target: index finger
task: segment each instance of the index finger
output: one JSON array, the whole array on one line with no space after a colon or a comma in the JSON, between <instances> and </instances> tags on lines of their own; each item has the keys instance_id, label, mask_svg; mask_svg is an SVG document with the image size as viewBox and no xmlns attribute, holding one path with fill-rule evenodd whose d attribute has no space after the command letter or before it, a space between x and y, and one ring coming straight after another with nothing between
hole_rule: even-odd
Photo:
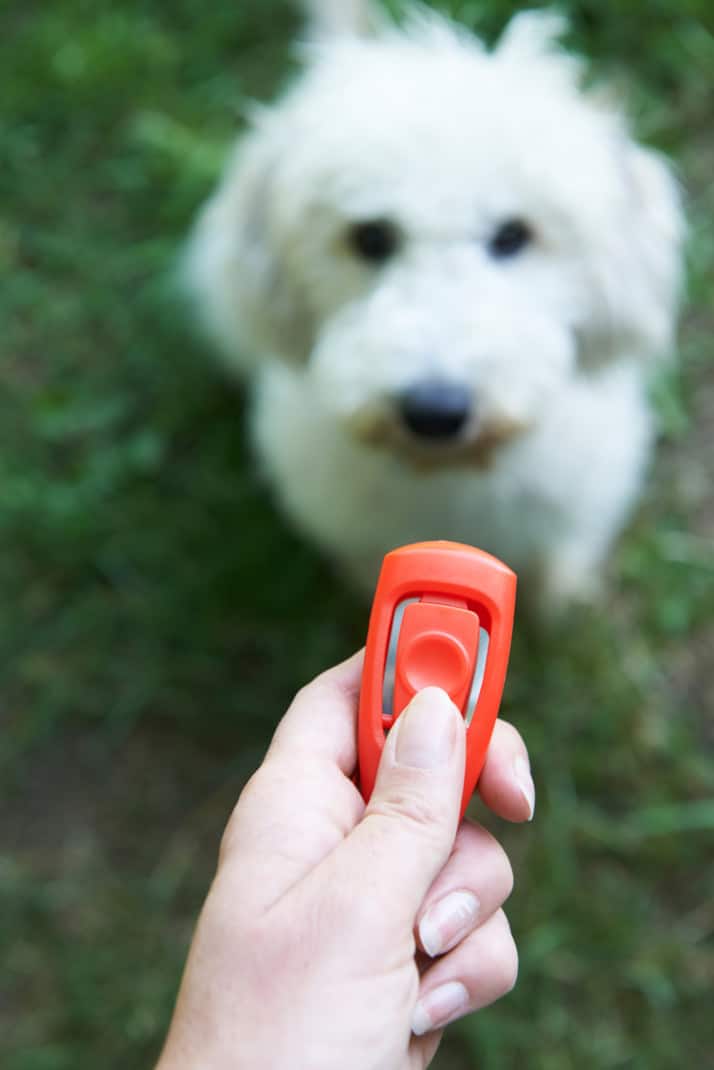
<instances>
[{"instance_id":1,"label":"index finger","mask_svg":"<svg viewBox=\"0 0 714 1070\"><path fill-rule=\"evenodd\" d=\"M364 804L350 777L356 766L356 724L363 655L359 654L323 674L299 692L276 731L264 761L244 789L226 829L221 846L221 867L225 872L234 858L240 860L241 896L244 905L250 901L255 910L265 910L315 866L351 831L362 815Z\"/></svg>"},{"instance_id":2,"label":"index finger","mask_svg":"<svg viewBox=\"0 0 714 1070\"><path fill-rule=\"evenodd\" d=\"M357 712L364 657L363 650L346 661L322 674L299 691L275 733L266 758L305 754L331 759L346 776L354 775L357 763Z\"/></svg>"}]
</instances>

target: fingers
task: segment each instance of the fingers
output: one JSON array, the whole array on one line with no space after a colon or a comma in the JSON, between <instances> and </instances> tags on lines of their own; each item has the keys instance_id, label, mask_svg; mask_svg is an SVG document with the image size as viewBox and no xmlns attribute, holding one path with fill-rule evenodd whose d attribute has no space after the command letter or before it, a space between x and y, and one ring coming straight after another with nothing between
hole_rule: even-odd
<instances>
[{"instance_id":1,"label":"fingers","mask_svg":"<svg viewBox=\"0 0 714 1070\"><path fill-rule=\"evenodd\" d=\"M463 822L459 829L451 856L427 893L417 921L418 945L431 957L440 956L452 949L498 910L510 895L513 887L513 872L507 854L495 838L482 827Z\"/></svg>"},{"instance_id":2,"label":"fingers","mask_svg":"<svg viewBox=\"0 0 714 1070\"><path fill-rule=\"evenodd\" d=\"M482 926L456 948L435 963L422 978L419 998L413 1016L413 1032L419 1036L441 1029L449 1023L498 1000L514 988L518 971L518 954L504 911L499 910Z\"/></svg>"},{"instance_id":3,"label":"fingers","mask_svg":"<svg viewBox=\"0 0 714 1070\"><path fill-rule=\"evenodd\" d=\"M443 1032L434 1031L422 1036L412 1035L408 1059L409 1070L425 1070L430 1067L436 1055L443 1037Z\"/></svg>"},{"instance_id":4,"label":"fingers","mask_svg":"<svg viewBox=\"0 0 714 1070\"><path fill-rule=\"evenodd\" d=\"M356 722L364 653L362 650L348 660L320 675L312 682L300 690L277 729L267 757L285 756L294 762L299 775L299 758L306 754L310 757L326 757L333 762L348 776L353 775L357 762L356 739Z\"/></svg>"},{"instance_id":5,"label":"fingers","mask_svg":"<svg viewBox=\"0 0 714 1070\"><path fill-rule=\"evenodd\" d=\"M478 790L485 804L497 815L511 821L520 822L532 820L535 809L535 789L531 773L527 749L518 731L508 722L497 720L484 767L479 781Z\"/></svg>"},{"instance_id":6,"label":"fingers","mask_svg":"<svg viewBox=\"0 0 714 1070\"><path fill-rule=\"evenodd\" d=\"M245 787L223 836L220 866L224 870L234 858L240 859L243 899L255 911L266 909L292 885L315 866L348 835L363 815L364 802L349 777L356 764L356 727L357 705L363 657L359 654L326 673L300 691L277 730L264 762Z\"/></svg>"},{"instance_id":7,"label":"fingers","mask_svg":"<svg viewBox=\"0 0 714 1070\"><path fill-rule=\"evenodd\" d=\"M464 772L465 748L465 725L459 712L445 693L437 688L428 688L417 695L387 737L374 791L362 820L344 845L342 863L348 870L345 879L361 884L368 873L380 900L381 909L397 924L408 923L410 931L426 892L450 855L457 829Z\"/></svg>"}]
</instances>

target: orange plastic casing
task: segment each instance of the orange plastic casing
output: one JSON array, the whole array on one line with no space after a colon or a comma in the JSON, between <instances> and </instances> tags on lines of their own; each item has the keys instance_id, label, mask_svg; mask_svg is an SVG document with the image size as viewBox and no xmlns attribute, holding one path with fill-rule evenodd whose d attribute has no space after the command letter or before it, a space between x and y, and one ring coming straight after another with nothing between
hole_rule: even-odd
<instances>
[{"instance_id":1,"label":"orange plastic casing","mask_svg":"<svg viewBox=\"0 0 714 1070\"><path fill-rule=\"evenodd\" d=\"M359 708L359 775L361 792L367 801L373 790L386 735L413 695L428 685L445 689L468 721L466 762L461 811L462 816L477 785L498 713L508 665L515 607L516 576L505 564L488 554L469 546L448 542L426 542L403 547L388 554L383 562L370 617ZM385 682L391 642L394 656L391 710L384 710ZM406 603L397 640L394 647L395 612ZM478 691L473 713L469 709L475 687ZM473 677L482 678L479 691Z\"/></svg>"}]
</instances>

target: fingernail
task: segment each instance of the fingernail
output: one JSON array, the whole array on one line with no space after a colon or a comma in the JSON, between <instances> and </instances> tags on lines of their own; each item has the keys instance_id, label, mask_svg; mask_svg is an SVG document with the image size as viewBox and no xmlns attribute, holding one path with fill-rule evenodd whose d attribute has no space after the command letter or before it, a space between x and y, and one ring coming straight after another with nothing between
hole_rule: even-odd
<instances>
[{"instance_id":1,"label":"fingernail","mask_svg":"<svg viewBox=\"0 0 714 1070\"><path fill-rule=\"evenodd\" d=\"M454 714L455 708L446 693L438 688L430 687L418 693L397 722L396 760L399 765L421 769L435 769L448 763L453 751L456 737L457 718Z\"/></svg>"},{"instance_id":2,"label":"fingernail","mask_svg":"<svg viewBox=\"0 0 714 1070\"><path fill-rule=\"evenodd\" d=\"M528 820L532 822L535 810L535 787L528 762L524 757L520 756L515 759L514 766L514 773L516 782L520 791L527 803L529 808L529 815Z\"/></svg>"},{"instance_id":3,"label":"fingernail","mask_svg":"<svg viewBox=\"0 0 714 1070\"><path fill-rule=\"evenodd\" d=\"M480 903L477 897L468 891L457 891L449 894L429 908L419 923L419 936L423 949L431 958L443 954L454 947L475 928L480 908Z\"/></svg>"},{"instance_id":4,"label":"fingernail","mask_svg":"<svg viewBox=\"0 0 714 1070\"><path fill-rule=\"evenodd\" d=\"M470 1002L468 991L461 982L449 982L430 992L417 1002L414 1012L412 1022L412 1031L416 1036L421 1036L435 1029L441 1028L468 1011Z\"/></svg>"}]
</instances>

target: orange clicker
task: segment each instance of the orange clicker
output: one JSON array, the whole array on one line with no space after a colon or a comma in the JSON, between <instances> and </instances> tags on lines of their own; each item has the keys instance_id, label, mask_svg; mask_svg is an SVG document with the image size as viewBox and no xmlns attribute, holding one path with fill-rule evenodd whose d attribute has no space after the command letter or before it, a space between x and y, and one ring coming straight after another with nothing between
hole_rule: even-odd
<instances>
[{"instance_id":1,"label":"orange clicker","mask_svg":"<svg viewBox=\"0 0 714 1070\"><path fill-rule=\"evenodd\" d=\"M416 693L429 685L445 689L464 716L467 726L467 749L462 816L479 779L499 709L508 665L515 607L516 575L504 564L489 554L469 546L443 541L407 545L388 554L383 561L370 617L359 709L359 784L366 800L371 795L387 733Z\"/></svg>"}]
</instances>

